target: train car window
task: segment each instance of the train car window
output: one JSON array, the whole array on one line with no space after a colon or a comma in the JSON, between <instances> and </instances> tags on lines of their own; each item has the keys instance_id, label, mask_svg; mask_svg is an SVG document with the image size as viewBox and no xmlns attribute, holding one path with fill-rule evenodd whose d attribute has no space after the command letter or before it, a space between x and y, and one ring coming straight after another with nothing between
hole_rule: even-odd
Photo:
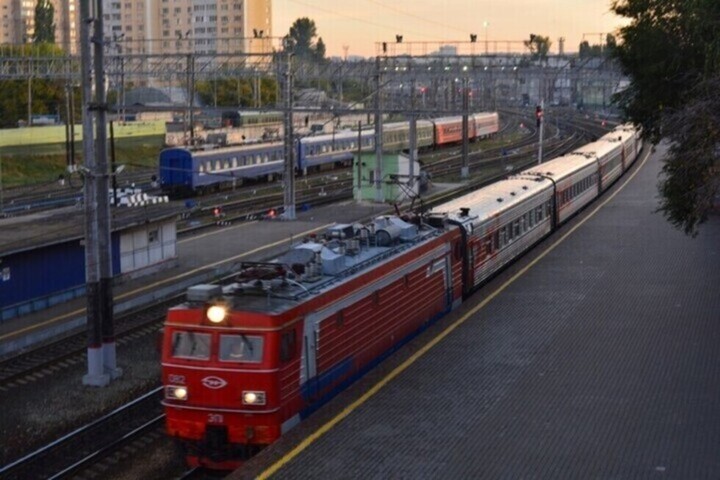
<instances>
[{"instance_id":1,"label":"train car window","mask_svg":"<svg viewBox=\"0 0 720 480\"><path fill-rule=\"evenodd\" d=\"M181 358L197 360L208 360L210 356L211 335L207 333L198 333L190 331L175 331L172 336L171 353L172 357L177 358Z\"/></svg>"},{"instance_id":2,"label":"train car window","mask_svg":"<svg viewBox=\"0 0 720 480\"><path fill-rule=\"evenodd\" d=\"M222 167L220 159L215 162L214 169L216 171L221 170Z\"/></svg>"},{"instance_id":3,"label":"train car window","mask_svg":"<svg viewBox=\"0 0 720 480\"><path fill-rule=\"evenodd\" d=\"M233 168L237 168L238 166L238 161L237 157L234 157L232 161L232 166Z\"/></svg>"},{"instance_id":4,"label":"train car window","mask_svg":"<svg viewBox=\"0 0 720 480\"><path fill-rule=\"evenodd\" d=\"M532 229L534 225L535 221L535 211L534 209L529 212L528 213L528 224L530 229Z\"/></svg>"},{"instance_id":5,"label":"train car window","mask_svg":"<svg viewBox=\"0 0 720 480\"><path fill-rule=\"evenodd\" d=\"M282 334L281 338L280 347L280 362L286 362L294 358L296 351L296 332L294 329L290 331ZM338 322L341 326L343 321L342 316L342 312L338 312Z\"/></svg>"},{"instance_id":6,"label":"train car window","mask_svg":"<svg viewBox=\"0 0 720 480\"><path fill-rule=\"evenodd\" d=\"M494 236L494 250L498 250L500 247L500 238L499 231L495 231Z\"/></svg>"},{"instance_id":7,"label":"train car window","mask_svg":"<svg viewBox=\"0 0 720 480\"><path fill-rule=\"evenodd\" d=\"M514 235L515 237L519 237L520 235L520 220L515 220L514 223Z\"/></svg>"},{"instance_id":8,"label":"train car window","mask_svg":"<svg viewBox=\"0 0 720 480\"><path fill-rule=\"evenodd\" d=\"M260 336L253 336L241 334L237 335L220 335L219 356L219 360L225 362L259 363L262 360L264 339Z\"/></svg>"}]
</instances>

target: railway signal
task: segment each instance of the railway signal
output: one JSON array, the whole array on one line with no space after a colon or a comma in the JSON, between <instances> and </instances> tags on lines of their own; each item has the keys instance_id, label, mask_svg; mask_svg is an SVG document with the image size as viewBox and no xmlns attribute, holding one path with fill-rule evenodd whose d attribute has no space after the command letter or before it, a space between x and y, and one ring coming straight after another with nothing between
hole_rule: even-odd
<instances>
[{"instance_id":1,"label":"railway signal","mask_svg":"<svg viewBox=\"0 0 720 480\"><path fill-rule=\"evenodd\" d=\"M544 111L543 113L543 108L541 105L537 105L539 106L536 106L536 126L539 128L541 125L543 119Z\"/></svg>"}]
</instances>

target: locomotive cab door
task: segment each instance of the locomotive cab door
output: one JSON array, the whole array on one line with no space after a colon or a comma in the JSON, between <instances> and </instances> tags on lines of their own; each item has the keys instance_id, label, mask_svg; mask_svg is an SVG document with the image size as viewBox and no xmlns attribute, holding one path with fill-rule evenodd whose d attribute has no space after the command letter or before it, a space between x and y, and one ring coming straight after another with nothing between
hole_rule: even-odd
<instances>
[{"instance_id":1,"label":"locomotive cab door","mask_svg":"<svg viewBox=\"0 0 720 480\"><path fill-rule=\"evenodd\" d=\"M300 374L300 383L303 389L310 384L315 384L311 382L317 375L317 352L319 340L319 334L320 318L318 314L311 314L305 318L303 330L302 348L302 352ZM311 394L313 392L305 392Z\"/></svg>"}]
</instances>

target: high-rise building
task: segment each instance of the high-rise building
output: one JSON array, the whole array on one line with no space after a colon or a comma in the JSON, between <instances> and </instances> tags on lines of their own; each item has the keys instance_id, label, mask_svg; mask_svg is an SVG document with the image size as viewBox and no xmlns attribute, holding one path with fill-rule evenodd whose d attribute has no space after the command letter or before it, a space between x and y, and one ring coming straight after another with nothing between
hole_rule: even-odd
<instances>
[{"instance_id":1,"label":"high-rise building","mask_svg":"<svg viewBox=\"0 0 720 480\"><path fill-rule=\"evenodd\" d=\"M105 35L112 41L116 39L125 53L202 53L271 52L271 0L104 0Z\"/></svg>"},{"instance_id":2,"label":"high-rise building","mask_svg":"<svg viewBox=\"0 0 720 480\"><path fill-rule=\"evenodd\" d=\"M31 43L35 33L35 23L34 19L37 0L0 0L0 44L16 44ZM79 23L78 0L49 0L54 7L55 43L60 46L63 50L72 54L77 53L79 34Z\"/></svg>"},{"instance_id":3,"label":"high-rise building","mask_svg":"<svg viewBox=\"0 0 720 480\"><path fill-rule=\"evenodd\" d=\"M182 53L186 52L203 53L267 53L272 51L272 0L101 0L103 4L103 14L105 37L111 53L142 54ZM0 44L19 44L31 42L34 34L34 13L37 0L0 0ZM74 54L79 52L79 0L50 0L55 9L55 42L67 52Z\"/></svg>"}]
</instances>

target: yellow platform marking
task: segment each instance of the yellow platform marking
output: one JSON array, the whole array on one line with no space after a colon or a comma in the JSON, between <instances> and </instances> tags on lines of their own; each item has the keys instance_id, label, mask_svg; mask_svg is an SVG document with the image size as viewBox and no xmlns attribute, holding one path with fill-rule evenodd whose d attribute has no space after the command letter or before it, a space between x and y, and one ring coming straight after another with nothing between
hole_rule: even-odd
<instances>
[{"instance_id":1,"label":"yellow platform marking","mask_svg":"<svg viewBox=\"0 0 720 480\"><path fill-rule=\"evenodd\" d=\"M621 186L574 226L528 264L509 279L482 301L436 336L427 344L397 367L359 398L305 439L292 450L286 454L259 475L258 480L267 479L348 416L356 409L367 401L392 380L408 368L432 348L479 311L565 240L589 219L593 216L619 193L635 176L645 164L650 155L649 151L638 168L627 178Z\"/></svg>"},{"instance_id":2,"label":"yellow platform marking","mask_svg":"<svg viewBox=\"0 0 720 480\"><path fill-rule=\"evenodd\" d=\"M225 263L234 261L239 259L280 245L288 241L288 239L283 239L225 259L196 268L169 278L164 279L149 285L115 296L114 299L119 300L130 296L191 275L200 271ZM86 310L85 308L81 308L53 318L0 336L0 341L15 337L67 319L76 316L83 314ZM336 223L331 223L311 229L293 236L297 237L302 237L334 225ZM214 233L223 233L228 230L225 229ZM210 234L205 234L196 238L201 238Z\"/></svg>"}]
</instances>

